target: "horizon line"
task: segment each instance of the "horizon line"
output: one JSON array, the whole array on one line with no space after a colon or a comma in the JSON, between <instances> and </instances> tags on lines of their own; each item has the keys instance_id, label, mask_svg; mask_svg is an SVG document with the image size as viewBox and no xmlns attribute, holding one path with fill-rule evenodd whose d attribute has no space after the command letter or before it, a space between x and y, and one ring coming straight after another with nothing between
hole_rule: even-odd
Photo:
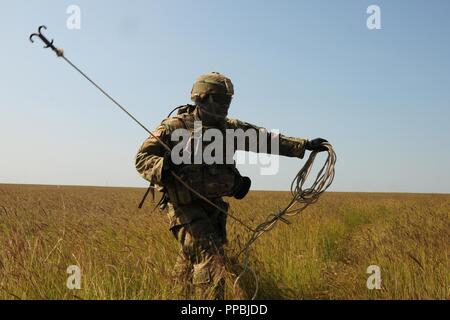
<instances>
[{"instance_id":1,"label":"horizon line","mask_svg":"<svg viewBox=\"0 0 450 320\"><path fill-rule=\"evenodd\" d=\"M27 186L40 186L67 187L102 188L118 188L141 189L146 189L149 187L131 186L116 186L94 185L72 184L59 184L25 183L6 183L0 182L0 186L22 186L20 185ZM334 190L332 191L325 191L328 193L375 193L406 194L417 194L440 195L450 195L450 193L440 192L422 192L400 191L342 191ZM290 192L290 190L279 190L257 189L250 189L250 191L271 192Z\"/></svg>"}]
</instances>

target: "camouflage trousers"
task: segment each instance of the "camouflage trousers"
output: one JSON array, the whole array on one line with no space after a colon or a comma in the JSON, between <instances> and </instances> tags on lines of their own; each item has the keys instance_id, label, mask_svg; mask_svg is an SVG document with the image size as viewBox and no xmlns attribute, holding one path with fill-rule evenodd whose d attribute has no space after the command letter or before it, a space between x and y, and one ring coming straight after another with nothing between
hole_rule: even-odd
<instances>
[{"instance_id":1,"label":"camouflage trousers","mask_svg":"<svg viewBox=\"0 0 450 320\"><path fill-rule=\"evenodd\" d=\"M205 299L224 299L225 269L225 258L223 246L226 242L226 215L222 212L201 200L195 200L191 204L176 206L171 203L168 204L168 213L170 224L170 229L180 245L180 252L175 265L173 273L175 280L175 290L186 298L190 299L194 298ZM220 198L211 200L227 212L229 205Z\"/></svg>"}]
</instances>

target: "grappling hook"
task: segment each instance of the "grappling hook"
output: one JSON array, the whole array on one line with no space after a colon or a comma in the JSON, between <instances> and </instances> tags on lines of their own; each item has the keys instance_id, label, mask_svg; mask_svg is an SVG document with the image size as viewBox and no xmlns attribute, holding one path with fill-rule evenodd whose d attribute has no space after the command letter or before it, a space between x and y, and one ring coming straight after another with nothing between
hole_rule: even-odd
<instances>
[{"instance_id":1,"label":"grappling hook","mask_svg":"<svg viewBox=\"0 0 450 320\"><path fill-rule=\"evenodd\" d=\"M48 28L44 25L41 25L38 29L38 33L34 33L29 36L29 40L34 44L33 37L37 36L43 41L46 46L43 47L46 48L51 48L56 54L59 57L63 56L63 49L56 48L53 44L54 40L53 39L50 41L43 35L41 31L42 29L46 30Z\"/></svg>"}]
</instances>

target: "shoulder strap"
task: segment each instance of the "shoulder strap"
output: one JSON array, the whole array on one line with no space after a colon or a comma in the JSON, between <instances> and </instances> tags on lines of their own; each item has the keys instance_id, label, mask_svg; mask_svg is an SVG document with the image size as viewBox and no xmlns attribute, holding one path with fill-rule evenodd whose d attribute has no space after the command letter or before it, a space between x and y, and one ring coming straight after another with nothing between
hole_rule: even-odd
<instances>
[{"instance_id":1,"label":"shoulder strap","mask_svg":"<svg viewBox=\"0 0 450 320\"><path fill-rule=\"evenodd\" d=\"M194 117L193 112L196 106L187 104L189 105L183 105L176 108L171 112L167 118L163 120L161 124L165 126L169 131L172 131L181 128L185 128L191 131L194 129ZM172 117L169 116L176 110L178 110L177 115Z\"/></svg>"},{"instance_id":2,"label":"shoulder strap","mask_svg":"<svg viewBox=\"0 0 450 320\"><path fill-rule=\"evenodd\" d=\"M178 115L185 113L192 113L196 106L188 104L187 105L183 105L175 107L168 115L167 118L169 118L172 114L174 112L178 109L177 114Z\"/></svg>"},{"instance_id":3,"label":"shoulder strap","mask_svg":"<svg viewBox=\"0 0 450 320\"><path fill-rule=\"evenodd\" d=\"M189 113L185 113L181 115L180 114L179 118L183 123L185 128L191 132L194 130L194 124L195 118L193 114Z\"/></svg>"},{"instance_id":4,"label":"shoulder strap","mask_svg":"<svg viewBox=\"0 0 450 320\"><path fill-rule=\"evenodd\" d=\"M188 104L186 105L185 105L178 107L178 110L177 115L179 115L187 113L189 114L193 112L196 106Z\"/></svg>"}]
</instances>

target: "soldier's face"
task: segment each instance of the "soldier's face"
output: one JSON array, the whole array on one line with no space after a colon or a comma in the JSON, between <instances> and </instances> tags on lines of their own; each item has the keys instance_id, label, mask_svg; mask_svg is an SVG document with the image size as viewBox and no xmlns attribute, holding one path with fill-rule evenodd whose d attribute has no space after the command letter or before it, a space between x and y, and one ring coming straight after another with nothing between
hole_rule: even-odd
<instances>
[{"instance_id":1,"label":"soldier's face","mask_svg":"<svg viewBox=\"0 0 450 320\"><path fill-rule=\"evenodd\" d=\"M204 116L206 116L212 120L223 120L227 117L232 97L228 95L220 94L216 94L214 95L210 94L204 103L200 103L200 108Z\"/></svg>"},{"instance_id":2,"label":"soldier's face","mask_svg":"<svg viewBox=\"0 0 450 320\"><path fill-rule=\"evenodd\" d=\"M222 106L224 106L228 109L230 105L232 100L232 96L231 95L223 94L210 94L209 96L212 101Z\"/></svg>"}]
</instances>

